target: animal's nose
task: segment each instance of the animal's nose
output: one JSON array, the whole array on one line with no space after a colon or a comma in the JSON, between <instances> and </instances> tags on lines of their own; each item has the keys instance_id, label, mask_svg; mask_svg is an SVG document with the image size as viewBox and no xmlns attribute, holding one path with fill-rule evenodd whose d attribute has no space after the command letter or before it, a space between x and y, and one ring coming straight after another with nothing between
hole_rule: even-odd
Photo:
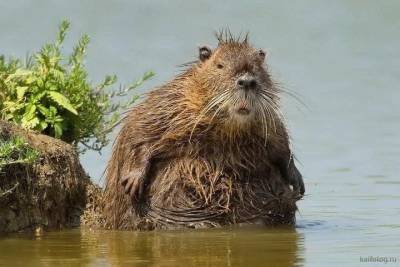
<instances>
[{"instance_id":1,"label":"animal's nose","mask_svg":"<svg viewBox=\"0 0 400 267\"><path fill-rule=\"evenodd\" d=\"M255 89L257 85L257 82L254 76L249 74L244 74L246 75L242 75L237 81L238 86L243 89Z\"/></svg>"}]
</instances>

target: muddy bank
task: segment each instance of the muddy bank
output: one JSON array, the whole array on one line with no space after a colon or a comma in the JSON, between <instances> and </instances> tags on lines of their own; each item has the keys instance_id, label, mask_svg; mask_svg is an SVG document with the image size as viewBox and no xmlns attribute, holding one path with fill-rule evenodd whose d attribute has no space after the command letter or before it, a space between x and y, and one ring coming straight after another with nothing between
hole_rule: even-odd
<instances>
[{"instance_id":1,"label":"muddy bank","mask_svg":"<svg viewBox=\"0 0 400 267\"><path fill-rule=\"evenodd\" d=\"M0 121L0 138L6 140L16 135L21 136L31 147L39 152L39 157L34 164L13 164L3 167L0 173L0 215L0 232L11 232L38 229L57 229L76 226L80 226L80 217L83 213L88 199L87 190L88 186L96 188L91 182L81 165L77 154L71 146L59 140L43 135L26 131L10 123Z\"/></svg>"}]
</instances>

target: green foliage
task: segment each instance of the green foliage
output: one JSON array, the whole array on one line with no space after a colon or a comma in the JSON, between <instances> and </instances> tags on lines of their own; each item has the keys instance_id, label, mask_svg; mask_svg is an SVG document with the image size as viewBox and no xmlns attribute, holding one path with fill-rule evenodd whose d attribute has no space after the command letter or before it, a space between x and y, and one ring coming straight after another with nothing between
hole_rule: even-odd
<instances>
[{"instance_id":1,"label":"green foliage","mask_svg":"<svg viewBox=\"0 0 400 267\"><path fill-rule=\"evenodd\" d=\"M70 25L66 20L60 24L56 42L44 45L41 50L28 58L25 64L16 59L6 60L4 56L0 56L0 119L12 121L28 129L33 129L50 136L62 139L78 148L78 144L82 144L86 148L100 151L109 141L107 135L116 125L120 118L121 112L133 104L138 97L135 95L121 103L117 98L128 96L131 91L153 76L153 72L146 72L139 80L128 86L120 86L118 90L112 90L112 86L116 83L117 79L116 75L108 75L98 86L93 86L88 80L88 75L84 63L85 53L90 39L87 35L83 35L69 56L63 56L61 49Z\"/></svg>"},{"instance_id":2,"label":"green foliage","mask_svg":"<svg viewBox=\"0 0 400 267\"><path fill-rule=\"evenodd\" d=\"M31 164L36 161L39 156L39 152L29 147L27 143L20 137L16 136L11 138L12 139L6 140L0 139L0 172L3 167L7 165L20 163L21 164Z\"/></svg>"}]
</instances>

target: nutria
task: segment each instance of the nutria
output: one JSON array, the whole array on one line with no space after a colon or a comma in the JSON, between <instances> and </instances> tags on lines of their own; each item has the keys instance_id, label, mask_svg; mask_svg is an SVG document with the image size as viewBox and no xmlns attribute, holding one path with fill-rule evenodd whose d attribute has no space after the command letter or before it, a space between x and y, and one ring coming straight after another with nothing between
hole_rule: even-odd
<instances>
[{"instance_id":1,"label":"nutria","mask_svg":"<svg viewBox=\"0 0 400 267\"><path fill-rule=\"evenodd\" d=\"M186 70L169 82L149 92L144 100L130 111L124 119L120 132L114 145L112 157L106 169L105 214L107 227L115 229L167 229L179 227L212 227L239 223L294 224L296 203L305 192L301 174L295 166L287 132L279 105L280 89L272 79L264 63L267 53L250 45L247 37L235 38L228 30L217 34L218 45L214 51L205 46L199 48L199 60L186 65Z\"/></svg>"}]
</instances>

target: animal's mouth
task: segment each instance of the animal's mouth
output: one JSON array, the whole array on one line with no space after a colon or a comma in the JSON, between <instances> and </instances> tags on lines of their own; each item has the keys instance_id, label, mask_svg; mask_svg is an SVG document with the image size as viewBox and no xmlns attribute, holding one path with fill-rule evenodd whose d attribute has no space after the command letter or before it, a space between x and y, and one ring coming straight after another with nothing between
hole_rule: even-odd
<instances>
[{"instance_id":1,"label":"animal's mouth","mask_svg":"<svg viewBox=\"0 0 400 267\"><path fill-rule=\"evenodd\" d=\"M237 113L241 115L249 115L250 113L250 109L249 109L245 107L240 107L237 109Z\"/></svg>"},{"instance_id":2,"label":"animal's mouth","mask_svg":"<svg viewBox=\"0 0 400 267\"><path fill-rule=\"evenodd\" d=\"M241 101L236 110L237 113L241 115L249 115L251 111L247 102L245 101Z\"/></svg>"}]
</instances>

